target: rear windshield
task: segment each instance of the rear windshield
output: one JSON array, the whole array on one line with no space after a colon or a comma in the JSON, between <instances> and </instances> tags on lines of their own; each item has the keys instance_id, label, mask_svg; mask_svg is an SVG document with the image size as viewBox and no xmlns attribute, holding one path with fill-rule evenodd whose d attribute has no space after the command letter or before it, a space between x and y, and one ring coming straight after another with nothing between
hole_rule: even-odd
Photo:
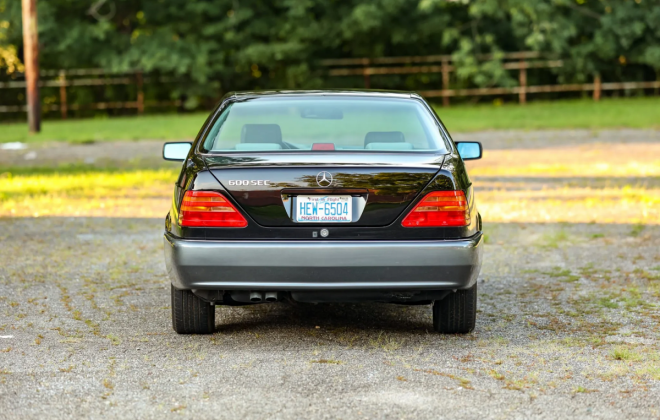
<instances>
[{"instance_id":1,"label":"rear windshield","mask_svg":"<svg viewBox=\"0 0 660 420\"><path fill-rule=\"evenodd\" d=\"M355 97L272 97L243 100L230 104L215 121L203 144L205 152L274 152L347 151L428 152L446 152L445 144L435 121L429 112L419 101L410 99Z\"/></svg>"}]
</instances>

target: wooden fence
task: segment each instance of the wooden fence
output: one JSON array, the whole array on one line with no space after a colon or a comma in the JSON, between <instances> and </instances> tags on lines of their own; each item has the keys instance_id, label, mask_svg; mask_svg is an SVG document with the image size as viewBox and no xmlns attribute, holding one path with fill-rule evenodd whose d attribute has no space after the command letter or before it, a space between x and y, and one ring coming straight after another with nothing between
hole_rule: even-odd
<instances>
[{"instance_id":1,"label":"wooden fence","mask_svg":"<svg viewBox=\"0 0 660 420\"><path fill-rule=\"evenodd\" d=\"M527 100L527 94L536 93L592 91L594 100L599 101L603 90L632 90L637 89L660 88L660 81L616 82L602 83L600 75L594 75L594 83L545 85L528 85L527 79L527 69L547 69L560 67L564 65L563 60L553 59L543 59L541 54L537 52L515 52L503 54L503 68L509 70L518 70L518 77L519 85L514 87L499 87L456 89L450 88L450 73L456 71L456 66L452 64L452 56L446 55L369 58L331 59L323 60L319 63L328 69L327 75L333 77L363 75L365 88L371 88L371 75L388 75L427 74L438 73L442 74L442 89L417 91L424 97L442 97L444 106L448 106L450 102L450 97L463 96L477 96L517 94L521 104L525 104ZM492 59L493 55L479 55L478 59L485 60Z\"/></svg>"},{"instance_id":2,"label":"wooden fence","mask_svg":"<svg viewBox=\"0 0 660 420\"><path fill-rule=\"evenodd\" d=\"M102 69L70 69L68 70L44 70L40 72L40 87L59 87L59 104L42 104L42 109L52 111L59 110L62 118L66 120L69 110L94 109L136 109L138 114L143 114L145 106L154 107L181 106L181 100L161 101L144 101L144 83L154 82L167 83L172 82L173 78L144 76L142 72L136 71L116 73L108 72ZM68 104L67 97L67 87L76 86L106 86L109 85L136 85L136 97L134 101L99 102L84 104ZM23 79L10 81L0 82L0 89L6 89L25 88L26 83ZM0 113L17 112L25 112L27 107L23 105L4 106L0 104Z\"/></svg>"},{"instance_id":3,"label":"wooden fence","mask_svg":"<svg viewBox=\"0 0 660 420\"><path fill-rule=\"evenodd\" d=\"M602 91L645 89L660 89L660 81L610 82L602 82L599 75L594 75L593 83L572 84L528 85L528 69L548 69L562 67L565 63L560 59L544 58L539 52L514 52L503 54L503 69L518 71L518 86L510 87L467 88L463 89L451 88L449 75L457 70L450 55L409 56L403 57L357 58L327 59L319 62L328 77L362 76L367 89L371 88L371 76L380 75L442 74L442 83L439 89L418 91L424 97L441 97L445 106L450 105L450 98L462 96L517 95L520 103L525 105L528 94L541 93L591 91L596 102L600 99ZM160 101L144 101L144 83L169 83L176 80L169 77L144 75L139 71L113 73L98 69L70 69L68 70L45 70L40 72L40 87L59 87L59 102L55 104L44 104L41 109L60 112L62 118L66 120L69 110L96 109L136 109L138 114L143 114L145 107L169 107L182 105L180 100ZM98 102L85 104L67 104L67 87L78 86L104 86L107 85L135 85L135 100ZM24 80L0 81L0 89L24 89L27 84ZM26 112L26 105L0 106L0 113ZM483 60L493 59L492 55L478 55L476 59Z\"/></svg>"}]
</instances>

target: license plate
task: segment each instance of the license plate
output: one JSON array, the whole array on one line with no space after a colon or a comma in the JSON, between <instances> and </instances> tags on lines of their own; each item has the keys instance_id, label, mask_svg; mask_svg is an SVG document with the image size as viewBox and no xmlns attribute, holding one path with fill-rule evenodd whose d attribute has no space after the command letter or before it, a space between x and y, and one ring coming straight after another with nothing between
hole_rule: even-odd
<instances>
[{"instance_id":1,"label":"license plate","mask_svg":"<svg viewBox=\"0 0 660 420\"><path fill-rule=\"evenodd\" d=\"M352 220L352 196L339 196L331 195L329 196L297 196L296 207L296 221L303 223L350 223Z\"/></svg>"}]
</instances>

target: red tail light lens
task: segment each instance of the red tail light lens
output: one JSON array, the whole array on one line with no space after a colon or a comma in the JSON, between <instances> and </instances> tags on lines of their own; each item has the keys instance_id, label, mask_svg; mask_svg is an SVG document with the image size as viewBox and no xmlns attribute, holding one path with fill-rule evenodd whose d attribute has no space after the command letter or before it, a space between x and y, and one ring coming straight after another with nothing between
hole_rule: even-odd
<instances>
[{"instance_id":1,"label":"red tail light lens","mask_svg":"<svg viewBox=\"0 0 660 420\"><path fill-rule=\"evenodd\" d=\"M402 226L407 227L433 227L456 226L464 226L468 225L470 221L469 210L465 194L461 191L436 191L430 193L423 198L403 220Z\"/></svg>"},{"instance_id":2,"label":"red tail light lens","mask_svg":"<svg viewBox=\"0 0 660 420\"><path fill-rule=\"evenodd\" d=\"M182 202L180 212L180 222L181 226L194 227L247 227L247 221L227 199L220 193L208 191L187 191Z\"/></svg>"}]
</instances>

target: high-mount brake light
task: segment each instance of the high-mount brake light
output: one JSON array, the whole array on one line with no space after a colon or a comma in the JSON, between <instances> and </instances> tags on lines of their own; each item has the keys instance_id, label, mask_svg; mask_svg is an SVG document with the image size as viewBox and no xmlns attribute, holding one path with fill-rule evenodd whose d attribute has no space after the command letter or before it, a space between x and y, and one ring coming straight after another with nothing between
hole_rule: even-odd
<instances>
[{"instance_id":1,"label":"high-mount brake light","mask_svg":"<svg viewBox=\"0 0 660 420\"><path fill-rule=\"evenodd\" d=\"M461 191L436 191L428 194L416 205L404 219L402 223L402 227L456 227L467 226L470 222L469 210L465 194Z\"/></svg>"},{"instance_id":2,"label":"high-mount brake light","mask_svg":"<svg viewBox=\"0 0 660 420\"><path fill-rule=\"evenodd\" d=\"M247 227L247 221L243 215L220 193L209 191L186 191L181 205L180 214L180 222L181 226L192 227Z\"/></svg>"},{"instance_id":3,"label":"high-mount brake light","mask_svg":"<svg viewBox=\"0 0 660 420\"><path fill-rule=\"evenodd\" d=\"M335 146L334 143L313 143L312 148L312 150L335 150Z\"/></svg>"}]
</instances>

